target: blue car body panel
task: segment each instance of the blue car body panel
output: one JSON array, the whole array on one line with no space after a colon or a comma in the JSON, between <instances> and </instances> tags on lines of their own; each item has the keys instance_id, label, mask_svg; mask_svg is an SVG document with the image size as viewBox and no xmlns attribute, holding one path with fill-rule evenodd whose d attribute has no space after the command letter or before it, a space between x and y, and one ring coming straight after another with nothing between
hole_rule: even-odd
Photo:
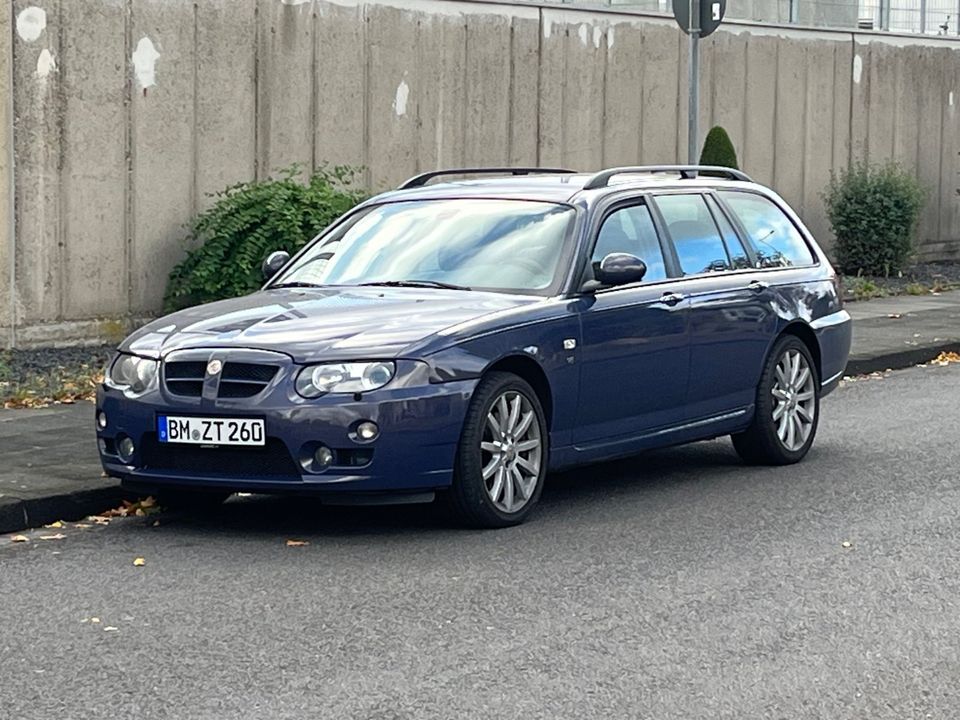
<instances>
[{"instance_id":1,"label":"blue car body panel","mask_svg":"<svg viewBox=\"0 0 960 720\"><path fill-rule=\"evenodd\" d=\"M523 198L570 204L577 209L564 292L552 297L446 289L377 287L267 288L247 296L183 310L148 324L121 343L120 351L162 361L158 387L134 399L107 385L98 389L98 408L108 420L98 431L104 470L133 486L155 489L183 486L271 492L346 493L403 493L443 489L452 482L458 442L472 394L481 377L493 367L521 369L542 382L542 402L548 414L551 469L628 455L649 448L739 432L751 423L757 384L772 345L783 332L793 332L812 345L824 394L832 390L844 370L850 346L851 323L838 298L832 267L808 235L817 262L812 266L740 270L578 293L579 277L602 211L620 198L657 189L656 182L642 181L602 191L581 191L584 175L446 184L385 194L367 204L430 198L471 197ZM171 359L242 361L260 358L280 369L261 393L249 398L220 397L216 378L205 378L201 396L188 399L167 391L163 369ZM269 442L263 449L160 447L156 434L160 415L262 418ZM296 373L310 362L390 360L397 362L397 376L384 388L354 395L329 395L308 401L293 390ZM307 472L299 461L321 442L352 461L318 473ZM381 435L371 444L358 443L351 429L365 419L378 423ZM128 435L138 450L127 463L119 458L116 441ZM707 192L718 180L684 184L685 188ZM663 301L670 292L683 296L678 302Z\"/></svg>"}]
</instances>

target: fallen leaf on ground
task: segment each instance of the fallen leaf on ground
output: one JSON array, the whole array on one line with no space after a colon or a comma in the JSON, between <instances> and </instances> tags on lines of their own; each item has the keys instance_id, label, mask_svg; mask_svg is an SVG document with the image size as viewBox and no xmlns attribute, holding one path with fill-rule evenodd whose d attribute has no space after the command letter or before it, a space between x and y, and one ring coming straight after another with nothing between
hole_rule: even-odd
<instances>
[{"instance_id":1,"label":"fallen leaf on ground","mask_svg":"<svg viewBox=\"0 0 960 720\"><path fill-rule=\"evenodd\" d=\"M145 565L146 563L145 559L141 557L139 557L134 559L133 564L134 566L141 567Z\"/></svg>"},{"instance_id":2,"label":"fallen leaf on ground","mask_svg":"<svg viewBox=\"0 0 960 720\"><path fill-rule=\"evenodd\" d=\"M96 624L100 623L101 621L99 617L92 617L91 619L90 617L90 622Z\"/></svg>"},{"instance_id":3,"label":"fallen leaf on ground","mask_svg":"<svg viewBox=\"0 0 960 720\"><path fill-rule=\"evenodd\" d=\"M952 363L960 363L960 353L954 352L941 352L935 359L930 362L933 364L942 367Z\"/></svg>"},{"instance_id":4,"label":"fallen leaf on ground","mask_svg":"<svg viewBox=\"0 0 960 720\"><path fill-rule=\"evenodd\" d=\"M86 529L92 527L92 525L87 523L76 523L72 526L77 529Z\"/></svg>"},{"instance_id":5,"label":"fallen leaf on ground","mask_svg":"<svg viewBox=\"0 0 960 720\"><path fill-rule=\"evenodd\" d=\"M60 540L65 538L66 536L61 533L50 535L43 535L39 536L39 539L44 540Z\"/></svg>"},{"instance_id":6,"label":"fallen leaf on ground","mask_svg":"<svg viewBox=\"0 0 960 720\"><path fill-rule=\"evenodd\" d=\"M287 547L301 547L309 545L309 541L295 540L289 539L285 542Z\"/></svg>"},{"instance_id":7,"label":"fallen leaf on ground","mask_svg":"<svg viewBox=\"0 0 960 720\"><path fill-rule=\"evenodd\" d=\"M840 545L844 548L848 548L852 547L852 543L849 541L843 541Z\"/></svg>"},{"instance_id":8,"label":"fallen leaf on ground","mask_svg":"<svg viewBox=\"0 0 960 720\"><path fill-rule=\"evenodd\" d=\"M114 626L107 626L102 629L106 632L113 631L117 631L120 629Z\"/></svg>"},{"instance_id":9,"label":"fallen leaf on ground","mask_svg":"<svg viewBox=\"0 0 960 720\"><path fill-rule=\"evenodd\" d=\"M102 525L107 525L110 523L110 519L105 516L90 516L86 519L95 524Z\"/></svg>"},{"instance_id":10,"label":"fallen leaf on ground","mask_svg":"<svg viewBox=\"0 0 960 720\"><path fill-rule=\"evenodd\" d=\"M46 528L61 528L65 527L63 522L58 520L52 523L43 526Z\"/></svg>"},{"instance_id":11,"label":"fallen leaf on ground","mask_svg":"<svg viewBox=\"0 0 960 720\"><path fill-rule=\"evenodd\" d=\"M16 535L11 538L12 543L24 543L29 541L29 538L23 535Z\"/></svg>"},{"instance_id":12,"label":"fallen leaf on ground","mask_svg":"<svg viewBox=\"0 0 960 720\"><path fill-rule=\"evenodd\" d=\"M893 319L898 319L902 317L902 313L891 313L887 315L888 318Z\"/></svg>"}]
</instances>

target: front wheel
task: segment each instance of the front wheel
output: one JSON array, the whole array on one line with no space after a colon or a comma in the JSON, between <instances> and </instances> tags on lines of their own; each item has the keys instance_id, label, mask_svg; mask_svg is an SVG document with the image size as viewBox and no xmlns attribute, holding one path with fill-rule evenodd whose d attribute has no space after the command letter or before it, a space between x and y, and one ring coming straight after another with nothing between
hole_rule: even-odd
<instances>
[{"instance_id":1,"label":"front wheel","mask_svg":"<svg viewBox=\"0 0 960 720\"><path fill-rule=\"evenodd\" d=\"M798 462L806 455L813 443L818 428L820 391L818 374L810 352L805 344L796 336L786 335L778 340L771 352L758 386L754 420L745 432L732 436L734 447L744 461L755 464L784 465Z\"/></svg>"},{"instance_id":2,"label":"front wheel","mask_svg":"<svg viewBox=\"0 0 960 720\"><path fill-rule=\"evenodd\" d=\"M544 413L540 401L531 386L521 378L510 373L492 372L481 380L470 403L458 448L453 483L446 497L449 507L460 521L471 526L493 528L515 525L526 519L539 499L546 473L548 436Z\"/></svg>"}]
</instances>

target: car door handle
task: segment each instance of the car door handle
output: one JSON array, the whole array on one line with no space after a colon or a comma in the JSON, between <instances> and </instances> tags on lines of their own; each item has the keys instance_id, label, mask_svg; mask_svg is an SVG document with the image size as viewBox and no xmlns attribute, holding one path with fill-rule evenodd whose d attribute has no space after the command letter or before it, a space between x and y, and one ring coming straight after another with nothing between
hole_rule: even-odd
<instances>
[{"instance_id":1,"label":"car door handle","mask_svg":"<svg viewBox=\"0 0 960 720\"><path fill-rule=\"evenodd\" d=\"M661 297L660 302L672 306L674 306L681 302L685 298L684 294L672 292L666 292Z\"/></svg>"},{"instance_id":2,"label":"car door handle","mask_svg":"<svg viewBox=\"0 0 960 720\"><path fill-rule=\"evenodd\" d=\"M769 283L757 280L752 280L748 286L751 291L759 293L769 288Z\"/></svg>"}]
</instances>

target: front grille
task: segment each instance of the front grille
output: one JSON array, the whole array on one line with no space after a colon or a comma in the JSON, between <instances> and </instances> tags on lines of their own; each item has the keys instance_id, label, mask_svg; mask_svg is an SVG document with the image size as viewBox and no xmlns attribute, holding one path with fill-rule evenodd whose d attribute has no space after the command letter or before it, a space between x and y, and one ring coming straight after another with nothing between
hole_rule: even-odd
<instances>
[{"instance_id":1,"label":"front grille","mask_svg":"<svg viewBox=\"0 0 960 720\"><path fill-rule=\"evenodd\" d=\"M276 438L267 438L265 446L256 448L234 447L205 448L191 445L160 443L155 432L144 435L141 446L142 461L144 469L176 472L242 479L261 479L275 481L301 481L299 469L282 441Z\"/></svg>"},{"instance_id":2,"label":"front grille","mask_svg":"<svg viewBox=\"0 0 960 720\"><path fill-rule=\"evenodd\" d=\"M164 366L164 375L167 388L170 393L183 396L194 397L201 397L207 362L189 361L166 362Z\"/></svg>"},{"instance_id":3,"label":"front grille","mask_svg":"<svg viewBox=\"0 0 960 720\"><path fill-rule=\"evenodd\" d=\"M253 397L263 391L276 375L279 369L277 366L247 363L227 362L223 368L218 392L218 396L222 398L242 398Z\"/></svg>"},{"instance_id":4,"label":"front grille","mask_svg":"<svg viewBox=\"0 0 960 720\"><path fill-rule=\"evenodd\" d=\"M218 397L232 399L253 397L261 393L274 378L279 370L279 366L252 363L226 362L223 367L219 384ZM164 374L167 390L172 394L188 397L198 397L202 395L207 361L167 361L164 366Z\"/></svg>"}]
</instances>

